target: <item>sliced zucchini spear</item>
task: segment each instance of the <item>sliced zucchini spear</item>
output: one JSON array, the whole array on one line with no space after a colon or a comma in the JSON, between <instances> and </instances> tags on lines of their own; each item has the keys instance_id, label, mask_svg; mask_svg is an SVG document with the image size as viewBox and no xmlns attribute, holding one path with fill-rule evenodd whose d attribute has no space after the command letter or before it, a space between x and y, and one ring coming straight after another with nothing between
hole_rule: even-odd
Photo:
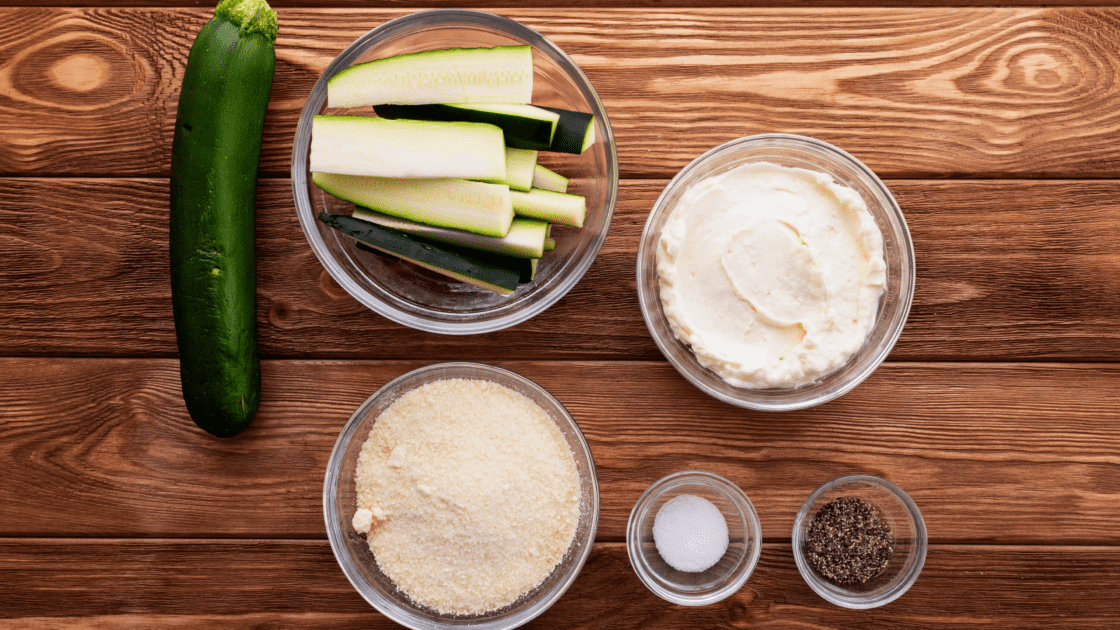
<instances>
[{"instance_id":1,"label":"sliced zucchini spear","mask_svg":"<svg viewBox=\"0 0 1120 630\"><path fill-rule=\"evenodd\" d=\"M548 222L583 228L586 212L586 201L583 196L535 189L531 189L529 192L509 191L514 211L517 215L542 220Z\"/></svg>"},{"instance_id":2,"label":"sliced zucchini spear","mask_svg":"<svg viewBox=\"0 0 1120 630\"><path fill-rule=\"evenodd\" d=\"M504 181L506 157L503 130L492 125L469 122L456 122L392 120L368 116L348 116L318 115L313 118L310 148L310 171L315 172L384 177L417 178L459 178L498 182Z\"/></svg>"},{"instance_id":3,"label":"sliced zucchini spear","mask_svg":"<svg viewBox=\"0 0 1120 630\"><path fill-rule=\"evenodd\" d=\"M328 80L328 108L350 108L390 103L403 104L456 103L530 103L534 76L531 45L485 48L454 48L404 54L355 65L342 70Z\"/></svg>"},{"instance_id":4,"label":"sliced zucchini spear","mask_svg":"<svg viewBox=\"0 0 1120 630\"><path fill-rule=\"evenodd\" d=\"M554 192L566 193L569 182L569 179L543 166L537 164L535 167L531 187Z\"/></svg>"},{"instance_id":5,"label":"sliced zucchini spear","mask_svg":"<svg viewBox=\"0 0 1120 630\"><path fill-rule=\"evenodd\" d=\"M382 251L457 280L507 296L515 291L520 281L521 270L505 268L476 256L453 250L450 246L442 246L424 241L400 231L370 223L348 216L322 212L317 216L320 221L346 235Z\"/></svg>"},{"instance_id":6,"label":"sliced zucchini spear","mask_svg":"<svg viewBox=\"0 0 1120 630\"><path fill-rule=\"evenodd\" d=\"M502 264L508 262L508 267L519 272L519 284L526 284L530 282L534 279L538 265L539 259L509 258L508 261L497 262L496 264ZM401 260L396 256L392 255L378 249L361 241L356 241L357 248L377 255L384 258L392 260ZM496 262L490 259L486 259L491 262Z\"/></svg>"},{"instance_id":7,"label":"sliced zucchini spear","mask_svg":"<svg viewBox=\"0 0 1120 630\"><path fill-rule=\"evenodd\" d=\"M313 173L314 184L335 197L394 216L442 227L459 229L500 238L508 233L514 216L509 187L505 185L454 179L405 179L370 177L324 173Z\"/></svg>"},{"instance_id":8,"label":"sliced zucchini spear","mask_svg":"<svg viewBox=\"0 0 1120 630\"><path fill-rule=\"evenodd\" d=\"M410 105L378 105L373 108L378 116L389 119L402 119L436 121L462 121L492 124L501 128L504 133L506 145L515 148L536 150L547 149L551 146L561 114L531 105L520 104L453 103L449 104Z\"/></svg>"},{"instance_id":9,"label":"sliced zucchini spear","mask_svg":"<svg viewBox=\"0 0 1120 630\"><path fill-rule=\"evenodd\" d=\"M503 183L507 184L511 190L527 191L532 188L538 154L538 151L506 147L506 176Z\"/></svg>"},{"instance_id":10,"label":"sliced zucchini spear","mask_svg":"<svg viewBox=\"0 0 1120 630\"><path fill-rule=\"evenodd\" d=\"M543 107L543 109L559 114L559 118L552 144L547 150L557 152L575 154L581 154L595 142L595 135L594 115L557 108Z\"/></svg>"},{"instance_id":11,"label":"sliced zucchini spear","mask_svg":"<svg viewBox=\"0 0 1120 630\"><path fill-rule=\"evenodd\" d=\"M440 227L387 215L362 208L354 208L353 217L433 241L522 258L538 258L543 255L548 225L543 221L519 217L513 219L508 233L503 237L487 236L461 230Z\"/></svg>"}]
</instances>

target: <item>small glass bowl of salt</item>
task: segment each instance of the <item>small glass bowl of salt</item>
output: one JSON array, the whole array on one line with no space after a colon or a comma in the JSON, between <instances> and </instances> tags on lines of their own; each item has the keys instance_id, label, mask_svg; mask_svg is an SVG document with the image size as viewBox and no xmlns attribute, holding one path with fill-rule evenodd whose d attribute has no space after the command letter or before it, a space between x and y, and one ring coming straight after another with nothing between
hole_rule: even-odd
<instances>
[{"instance_id":1,"label":"small glass bowl of salt","mask_svg":"<svg viewBox=\"0 0 1120 630\"><path fill-rule=\"evenodd\" d=\"M630 515L627 530L627 549L631 564L641 581L658 596L673 603L696 606L718 602L732 595L744 585L756 566L761 552L761 529L757 514L747 495L733 483L716 474L699 471L684 471L667 476L650 486L636 503Z\"/></svg>"}]
</instances>

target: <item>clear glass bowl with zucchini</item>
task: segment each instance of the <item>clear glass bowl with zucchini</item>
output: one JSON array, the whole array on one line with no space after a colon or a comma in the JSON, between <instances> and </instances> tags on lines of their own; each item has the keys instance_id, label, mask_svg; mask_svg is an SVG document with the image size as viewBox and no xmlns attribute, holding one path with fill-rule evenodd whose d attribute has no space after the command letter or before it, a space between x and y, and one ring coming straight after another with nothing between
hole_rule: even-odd
<instances>
[{"instance_id":1,"label":"clear glass bowl with zucchini","mask_svg":"<svg viewBox=\"0 0 1120 630\"><path fill-rule=\"evenodd\" d=\"M293 151L293 191L301 226L316 256L338 284L365 306L394 321L420 330L448 334L470 334L496 331L527 320L555 303L583 277L606 238L617 197L618 171L615 144L606 112L591 84L572 59L544 36L517 22L485 12L432 9L389 21L358 39L332 62L313 88L301 115ZM476 89L461 80L463 66L482 79Z\"/></svg>"}]
</instances>

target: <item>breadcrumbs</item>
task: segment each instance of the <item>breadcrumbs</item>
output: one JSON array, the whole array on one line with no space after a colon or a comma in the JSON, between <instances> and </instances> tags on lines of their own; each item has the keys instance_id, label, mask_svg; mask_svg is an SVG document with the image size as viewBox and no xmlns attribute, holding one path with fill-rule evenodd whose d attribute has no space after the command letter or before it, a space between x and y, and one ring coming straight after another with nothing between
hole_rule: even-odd
<instances>
[{"instance_id":1,"label":"breadcrumbs","mask_svg":"<svg viewBox=\"0 0 1120 630\"><path fill-rule=\"evenodd\" d=\"M414 602L444 614L474 615L507 606L543 582L568 551L580 518L580 482L573 455L555 423L535 402L509 388L485 380L447 379L426 384L401 396L380 414L359 456L356 476L357 496L355 527L368 526L368 543L381 570Z\"/></svg>"}]
</instances>

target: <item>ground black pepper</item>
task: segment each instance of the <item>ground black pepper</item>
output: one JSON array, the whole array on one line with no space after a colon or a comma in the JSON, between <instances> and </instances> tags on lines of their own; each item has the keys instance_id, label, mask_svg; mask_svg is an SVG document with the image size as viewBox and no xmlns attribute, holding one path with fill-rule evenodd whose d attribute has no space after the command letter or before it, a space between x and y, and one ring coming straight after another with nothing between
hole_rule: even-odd
<instances>
[{"instance_id":1,"label":"ground black pepper","mask_svg":"<svg viewBox=\"0 0 1120 630\"><path fill-rule=\"evenodd\" d=\"M893 552L894 540L890 528L882 521L876 508L862 499L851 497L840 497L819 508L810 525L804 548L805 556L809 564L819 575L837 586L861 586L883 572L889 563Z\"/></svg>"}]
</instances>

